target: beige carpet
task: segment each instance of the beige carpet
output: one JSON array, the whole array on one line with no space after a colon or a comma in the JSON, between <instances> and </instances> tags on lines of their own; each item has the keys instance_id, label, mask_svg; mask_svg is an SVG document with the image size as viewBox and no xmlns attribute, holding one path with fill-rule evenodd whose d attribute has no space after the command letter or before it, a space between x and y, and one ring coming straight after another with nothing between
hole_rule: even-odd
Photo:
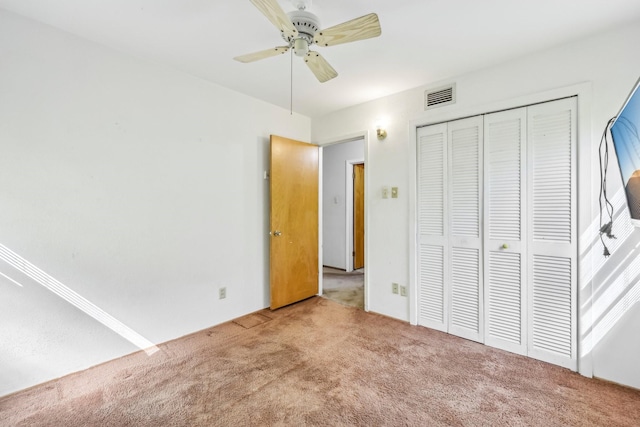
<instances>
[{"instance_id":1,"label":"beige carpet","mask_svg":"<svg viewBox=\"0 0 640 427\"><path fill-rule=\"evenodd\" d=\"M14 394L0 399L0 426L330 426L640 426L640 391L582 377L567 370L444 334L338 304L323 298L316 297L271 313L268 309L160 346L161 351L150 357L139 353Z\"/></svg>"},{"instance_id":2,"label":"beige carpet","mask_svg":"<svg viewBox=\"0 0 640 427\"><path fill-rule=\"evenodd\" d=\"M364 274L363 270L357 270L348 273L342 270L335 269L328 267L323 267L323 292L322 296L344 305L355 307L360 309L364 309Z\"/></svg>"}]
</instances>

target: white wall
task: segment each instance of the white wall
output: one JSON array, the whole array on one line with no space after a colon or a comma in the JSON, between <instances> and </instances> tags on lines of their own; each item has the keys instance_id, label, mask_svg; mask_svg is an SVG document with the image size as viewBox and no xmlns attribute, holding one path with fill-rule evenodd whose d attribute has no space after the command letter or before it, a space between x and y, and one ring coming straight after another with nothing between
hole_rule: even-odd
<instances>
[{"instance_id":1,"label":"white wall","mask_svg":"<svg viewBox=\"0 0 640 427\"><path fill-rule=\"evenodd\" d=\"M364 139L331 145L323 148L323 173L322 177L323 217L323 265L347 270L346 253L347 238L353 241L353 235L347 235L347 223L346 218L348 205L353 205L353 199L347 197L346 186L346 162L352 160L364 160Z\"/></svg>"},{"instance_id":2,"label":"white wall","mask_svg":"<svg viewBox=\"0 0 640 427\"><path fill-rule=\"evenodd\" d=\"M497 107L515 107L526 101L567 91L560 88L581 86L579 144L579 260L581 372L640 388L640 342L637 338L640 292L637 266L631 261L640 258L640 230L633 230L621 219L613 226L618 239L612 242L613 255L605 261L597 235L599 178L597 153L600 136L609 118L616 114L640 74L640 57L635 54L640 33L640 21L632 25L525 57L502 65L435 83L430 88L453 82L457 83L457 104L423 112L423 87L350 108L312 121L312 137L314 141L326 140L362 129L374 130L374 121L385 116L389 122L387 139L383 143L373 139L368 145L368 209L369 310L404 320L410 320L409 300L391 293L391 281L406 285L410 280L410 199L406 190L410 185L411 168L415 163L415 152L410 149L416 122L425 124L443 119L448 120L489 111ZM612 154L609 194L618 194L621 184ZM400 186L400 198L395 201L381 198L381 187L392 185ZM620 218L628 214L623 211Z\"/></svg>"},{"instance_id":3,"label":"white wall","mask_svg":"<svg viewBox=\"0 0 640 427\"><path fill-rule=\"evenodd\" d=\"M192 77L137 60L92 43L0 10L0 242L154 343L164 342L268 306L268 183L262 179L268 165L268 140L271 133L301 140L310 140L310 119ZM132 344L0 259L0 271L23 287L0 275L0 396L138 350ZM218 287L227 286L227 299L218 300Z\"/></svg>"}]
</instances>

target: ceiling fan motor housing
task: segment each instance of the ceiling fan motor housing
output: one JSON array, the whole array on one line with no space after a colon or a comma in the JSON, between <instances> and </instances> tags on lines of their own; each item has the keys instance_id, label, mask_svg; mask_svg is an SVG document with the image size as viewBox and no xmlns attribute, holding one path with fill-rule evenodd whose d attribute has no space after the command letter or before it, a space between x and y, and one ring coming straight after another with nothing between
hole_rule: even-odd
<instances>
[{"instance_id":1,"label":"ceiling fan motor housing","mask_svg":"<svg viewBox=\"0 0 640 427\"><path fill-rule=\"evenodd\" d=\"M307 41L308 46L309 45L313 44L313 40L315 33L320 29L320 22L318 18L315 14L301 10L297 10L288 13L289 18L299 33L297 38L301 38ZM291 46L294 42L294 37L284 37L283 35L284 40L288 42Z\"/></svg>"}]
</instances>

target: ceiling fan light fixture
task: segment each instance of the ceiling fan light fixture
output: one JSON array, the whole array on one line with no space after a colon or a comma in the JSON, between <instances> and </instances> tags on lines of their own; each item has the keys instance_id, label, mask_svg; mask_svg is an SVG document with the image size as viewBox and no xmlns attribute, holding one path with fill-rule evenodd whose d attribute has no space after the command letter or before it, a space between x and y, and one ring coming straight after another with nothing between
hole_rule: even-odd
<instances>
[{"instance_id":1,"label":"ceiling fan light fixture","mask_svg":"<svg viewBox=\"0 0 640 427\"><path fill-rule=\"evenodd\" d=\"M296 56L302 57L306 55L308 53L309 49L309 45L307 41L303 38L299 38L294 40L294 52Z\"/></svg>"}]
</instances>

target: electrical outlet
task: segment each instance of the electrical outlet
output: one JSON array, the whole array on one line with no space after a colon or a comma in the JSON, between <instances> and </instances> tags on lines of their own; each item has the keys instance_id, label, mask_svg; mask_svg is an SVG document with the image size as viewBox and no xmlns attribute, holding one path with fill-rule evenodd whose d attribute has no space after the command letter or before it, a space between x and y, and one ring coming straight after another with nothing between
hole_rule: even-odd
<instances>
[{"instance_id":1,"label":"electrical outlet","mask_svg":"<svg viewBox=\"0 0 640 427\"><path fill-rule=\"evenodd\" d=\"M399 290L399 285L396 283L392 283L392 293L397 294L398 294Z\"/></svg>"},{"instance_id":2,"label":"electrical outlet","mask_svg":"<svg viewBox=\"0 0 640 427\"><path fill-rule=\"evenodd\" d=\"M407 296L407 290L406 286L400 286L400 295L403 296Z\"/></svg>"},{"instance_id":3,"label":"electrical outlet","mask_svg":"<svg viewBox=\"0 0 640 427\"><path fill-rule=\"evenodd\" d=\"M226 297L226 287L223 287L219 289L219 299L225 299Z\"/></svg>"}]
</instances>

